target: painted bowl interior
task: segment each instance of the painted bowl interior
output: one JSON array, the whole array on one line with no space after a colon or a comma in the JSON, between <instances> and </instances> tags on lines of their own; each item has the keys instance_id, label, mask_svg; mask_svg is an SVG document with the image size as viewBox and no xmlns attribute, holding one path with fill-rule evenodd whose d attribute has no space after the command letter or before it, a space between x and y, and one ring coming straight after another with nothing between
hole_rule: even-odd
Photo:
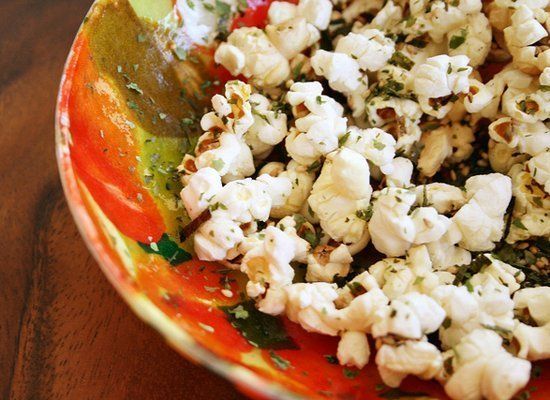
<instances>
[{"instance_id":1,"label":"painted bowl interior","mask_svg":"<svg viewBox=\"0 0 550 400\"><path fill-rule=\"evenodd\" d=\"M173 7L172 0L103 0L95 3L82 25L71 50L61 84L56 125L58 162L68 202L84 239L107 277L135 312L162 334L171 345L185 356L214 370L229 379L245 392L255 397L364 399L397 398L403 395L421 397L446 398L438 384L407 378L400 391L383 388L373 360L364 370L346 369L334 363L337 338L307 333L294 323L261 314L243 297L244 279L239 273L229 271L218 265L194 260L189 243L180 241L181 229L188 221L177 197L181 188L176 168L185 153L192 149L194 141L200 133L198 122L213 95L230 76L212 63L212 50L197 48L183 55L168 45L161 22ZM267 4L259 1L255 13L265 15Z\"/></svg>"}]
</instances>

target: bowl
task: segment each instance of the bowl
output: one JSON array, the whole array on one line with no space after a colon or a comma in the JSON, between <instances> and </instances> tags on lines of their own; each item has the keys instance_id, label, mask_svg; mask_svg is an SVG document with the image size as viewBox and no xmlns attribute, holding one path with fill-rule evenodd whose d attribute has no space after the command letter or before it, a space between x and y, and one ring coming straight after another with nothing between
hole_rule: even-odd
<instances>
[{"instance_id":1,"label":"bowl","mask_svg":"<svg viewBox=\"0 0 550 400\"><path fill-rule=\"evenodd\" d=\"M413 397L447 398L438 383L408 378L399 390L384 387L372 360L362 371L340 367L335 360L337 339L306 332L290 321L265 315L257 311L243 294L244 281L242 276L219 265L194 260L190 244L180 237L187 220L178 197L181 186L176 168L201 133L198 122L211 98L231 76L213 63L211 49L192 45L189 36L170 37L168 27L179 22L171 18L172 0L100 0L93 5L76 36L65 67L58 98L56 124L56 148L61 177L68 202L81 234L105 275L135 313L154 328L180 353L227 378L252 397L289 399L313 398L362 399ZM238 24L261 24L265 17L268 4L261 0L252 4Z\"/></svg>"}]
</instances>

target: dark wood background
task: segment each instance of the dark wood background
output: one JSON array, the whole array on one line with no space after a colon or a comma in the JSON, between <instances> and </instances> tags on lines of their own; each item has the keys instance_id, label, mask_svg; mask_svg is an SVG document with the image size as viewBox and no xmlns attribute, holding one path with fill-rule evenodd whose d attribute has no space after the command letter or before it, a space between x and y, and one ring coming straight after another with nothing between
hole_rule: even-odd
<instances>
[{"instance_id":1,"label":"dark wood background","mask_svg":"<svg viewBox=\"0 0 550 400\"><path fill-rule=\"evenodd\" d=\"M92 0L0 0L0 399L234 399L243 398L230 384L201 367L191 364L166 345L157 333L137 319L110 286L83 244L66 206L56 168L54 146L54 105L63 64L74 35Z\"/></svg>"}]
</instances>

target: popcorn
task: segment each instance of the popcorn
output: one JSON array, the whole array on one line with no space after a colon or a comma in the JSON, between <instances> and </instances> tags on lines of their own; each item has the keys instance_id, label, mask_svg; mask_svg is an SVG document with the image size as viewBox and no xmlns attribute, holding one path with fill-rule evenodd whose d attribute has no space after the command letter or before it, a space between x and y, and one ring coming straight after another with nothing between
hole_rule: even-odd
<instances>
[{"instance_id":1,"label":"popcorn","mask_svg":"<svg viewBox=\"0 0 550 400\"><path fill-rule=\"evenodd\" d=\"M505 114L521 122L532 124L538 121L544 121L550 117L548 102L550 99L550 93L542 91L538 91L530 93L518 89L508 88L504 93L502 97L502 109Z\"/></svg>"},{"instance_id":2,"label":"popcorn","mask_svg":"<svg viewBox=\"0 0 550 400\"><path fill-rule=\"evenodd\" d=\"M442 126L424 134L421 141L424 146L420 154L418 161L418 169L424 176L431 177L436 174L445 160L452 155L451 137L449 127Z\"/></svg>"},{"instance_id":3,"label":"popcorn","mask_svg":"<svg viewBox=\"0 0 550 400\"><path fill-rule=\"evenodd\" d=\"M550 194L550 148L546 152L540 153L532 158L527 162L527 167L531 174L534 180L543 187L546 193Z\"/></svg>"},{"instance_id":4,"label":"popcorn","mask_svg":"<svg viewBox=\"0 0 550 400\"><path fill-rule=\"evenodd\" d=\"M464 97L464 105L466 110L471 113L476 113L480 112L490 105L493 100L495 95L493 91L486 85L475 79L469 78L469 90L468 94Z\"/></svg>"},{"instance_id":5,"label":"popcorn","mask_svg":"<svg viewBox=\"0 0 550 400\"><path fill-rule=\"evenodd\" d=\"M187 213L191 219L195 219L204 211L208 208L209 200L219 192L222 188L221 178L215 169L208 168L203 168L192 175L187 185L182 190L180 195Z\"/></svg>"},{"instance_id":6,"label":"popcorn","mask_svg":"<svg viewBox=\"0 0 550 400\"><path fill-rule=\"evenodd\" d=\"M253 123L244 135L245 141L250 148L253 156L258 159L263 159L270 154L274 146L283 141L287 134L287 118L286 114L272 110L272 103L264 96L260 94L252 94L250 97L251 111L253 115Z\"/></svg>"},{"instance_id":7,"label":"popcorn","mask_svg":"<svg viewBox=\"0 0 550 400\"><path fill-rule=\"evenodd\" d=\"M520 7L525 6L533 10L536 9L545 9L549 4L548 0L521 0L517 1L511 0L496 0L495 3L498 7L515 9Z\"/></svg>"},{"instance_id":8,"label":"popcorn","mask_svg":"<svg viewBox=\"0 0 550 400\"><path fill-rule=\"evenodd\" d=\"M278 205L273 205L271 209L271 217L276 218L280 218L299 213L303 205L306 204L312 188L314 180L314 173L306 171L308 169L292 160L285 168L284 164L272 162L265 165L259 172L260 175L267 173L269 175L288 179L291 184L290 192L286 198L284 204ZM278 169L273 170L274 167Z\"/></svg>"},{"instance_id":9,"label":"popcorn","mask_svg":"<svg viewBox=\"0 0 550 400\"><path fill-rule=\"evenodd\" d=\"M202 45L210 43L214 39L218 25L217 18L215 14L208 10L208 6L213 7L215 3L211 0L206 0L198 4L190 3L184 0L177 0L175 3L175 9L183 21L183 25L185 29L185 33L193 43L202 44Z\"/></svg>"},{"instance_id":10,"label":"popcorn","mask_svg":"<svg viewBox=\"0 0 550 400\"><path fill-rule=\"evenodd\" d=\"M270 41L266 34L260 29L253 27L245 27L234 30L228 37L227 41L218 46L215 53L215 62L222 65L234 76L241 74L250 79L254 85L267 88L278 86L290 75L290 69L288 61Z\"/></svg>"},{"instance_id":11,"label":"popcorn","mask_svg":"<svg viewBox=\"0 0 550 400\"><path fill-rule=\"evenodd\" d=\"M488 158L491 168L496 172L507 174L515 164L521 164L528 159L528 156L520 153L509 147L505 144L496 142L490 139L488 149Z\"/></svg>"},{"instance_id":12,"label":"popcorn","mask_svg":"<svg viewBox=\"0 0 550 400\"><path fill-rule=\"evenodd\" d=\"M533 11L524 5L520 5L515 11L511 18L512 25L503 30L507 45L511 47L523 47L531 45L539 41L548 35L546 30L536 19Z\"/></svg>"},{"instance_id":13,"label":"popcorn","mask_svg":"<svg viewBox=\"0 0 550 400\"><path fill-rule=\"evenodd\" d=\"M225 185L213 198L209 200L212 215L221 214L234 221L244 224L251 222L255 220L264 221L268 219L272 201L268 191L268 186L264 182L248 179L233 181Z\"/></svg>"},{"instance_id":14,"label":"popcorn","mask_svg":"<svg viewBox=\"0 0 550 400\"><path fill-rule=\"evenodd\" d=\"M393 299L388 307L382 309L377 312L375 317L375 321L372 327L372 334L374 338L390 335L395 335L401 338L412 339L421 339L424 334L432 333L438 329L445 317L445 311L429 296L418 293L412 292Z\"/></svg>"},{"instance_id":15,"label":"popcorn","mask_svg":"<svg viewBox=\"0 0 550 400\"><path fill-rule=\"evenodd\" d=\"M387 186L392 187L397 187L406 188L411 186L411 179L413 171L413 166L412 162L408 159L403 157L397 157L393 159L391 168L392 172L386 175Z\"/></svg>"},{"instance_id":16,"label":"popcorn","mask_svg":"<svg viewBox=\"0 0 550 400\"><path fill-rule=\"evenodd\" d=\"M550 197L540 185L538 185L531 174L523 169L522 165L515 165L510 169L509 174L512 179L513 190L513 194L515 198L514 209L512 213L513 222L510 227L510 231L505 240L509 243L513 243L519 240L525 240L535 236L548 237L550 234L550 225L548 222L548 210L550 207Z\"/></svg>"},{"instance_id":17,"label":"popcorn","mask_svg":"<svg viewBox=\"0 0 550 400\"><path fill-rule=\"evenodd\" d=\"M335 90L344 94L349 95L359 90L363 90L368 84L368 77L363 75L359 69L359 65L357 61L348 55L343 53L325 51L320 49L316 51L311 60L311 64L316 74L324 77L328 80L330 87Z\"/></svg>"},{"instance_id":18,"label":"popcorn","mask_svg":"<svg viewBox=\"0 0 550 400\"><path fill-rule=\"evenodd\" d=\"M355 33L350 33L339 40L335 49L335 53L343 53L348 55L358 63L360 68L365 71L377 71L383 67L393 54L395 43L390 39L385 37L384 33L377 29L362 29Z\"/></svg>"},{"instance_id":19,"label":"popcorn","mask_svg":"<svg viewBox=\"0 0 550 400\"><path fill-rule=\"evenodd\" d=\"M403 19L403 11L400 5L395 5L393 1L389 0L385 4L378 12L369 24L368 23L369 28L375 28L383 31L386 30L390 30L396 25Z\"/></svg>"},{"instance_id":20,"label":"popcorn","mask_svg":"<svg viewBox=\"0 0 550 400\"><path fill-rule=\"evenodd\" d=\"M466 195L469 201L451 218L462 233L461 247L471 251L483 251L492 250L497 242L501 239L504 228L504 215L511 198L511 181L509 177L496 173L490 174L473 176L466 181Z\"/></svg>"},{"instance_id":21,"label":"popcorn","mask_svg":"<svg viewBox=\"0 0 550 400\"><path fill-rule=\"evenodd\" d=\"M368 363L370 355L370 349L366 334L362 332L353 331L349 331L343 333L338 344L337 355L338 360L341 365L345 365L361 369Z\"/></svg>"},{"instance_id":22,"label":"popcorn","mask_svg":"<svg viewBox=\"0 0 550 400\"><path fill-rule=\"evenodd\" d=\"M435 268L445 270L450 267L470 264L471 260L471 255L469 251L462 248L456 245L462 240L462 234L457 224L451 218L451 223L448 228L447 232L438 240L426 244L431 259Z\"/></svg>"},{"instance_id":23,"label":"popcorn","mask_svg":"<svg viewBox=\"0 0 550 400\"><path fill-rule=\"evenodd\" d=\"M329 23L332 10L332 3L328 0L300 0L297 7L297 11L298 15L305 17L309 23L313 25L320 30L324 30L328 28Z\"/></svg>"},{"instance_id":24,"label":"popcorn","mask_svg":"<svg viewBox=\"0 0 550 400\"><path fill-rule=\"evenodd\" d=\"M308 246L307 242L296 236L290 235L275 227L271 226L262 231L265 237L260 244L254 247L246 253L241 264L241 271L247 275L249 279L246 288L248 295L252 297L256 297L266 292L266 285L269 289L268 292L274 289L282 288L291 284L294 276L294 269L290 266L290 262Z\"/></svg>"},{"instance_id":25,"label":"popcorn","mask_svg":"<svg viewBox=\"0 0 550 400\"><path fill-rule=\"evenodd\" d=\"M513 299L515 305L515 309L519 314L523 313L527 313L532 320L539 326L540 326L550 323L550 309L547 304L550 304L550 288L542 285L541 287L527 288L522 289L515 292Z\"/></svg>"},{"instance_id":26,"label":"popcorn","mask_svg":"<svg viewBox=\"0 0 550 400\"><path fill-rule=\"evenodd\" d=\"M520 283L525 279L525 275L522 271L503 262L495 258L489 254L485 254L485 256L490 262L490 264L482 269L482 271L474 275L470 280L471 285L476 286L482 286L487 284L487 282L496 282L501 285L504 285L508 290L511 295L520 288Z\"/></svg>"},{"instance_id":27,"label":"popcorn","mask_svg":"<svg viewBox=\"0 0 550 400\"><path fill-rule=\"evenodd\" d=\"M296 117L295 123L296 129L291 131L286 140L286 148L291 157L296 161L304 165L309 165L317 161L320 157L337 149L339 138L345 134L347 119L342 117L343 113L343 107L331 98L322 94L322 86L317 82L293 83L287 95L287 101L293 108L293 112Z\"/></svg>"},{"instance_id":28,"label":"popcorn","mask_svg":"<svg viewBox=\"0 0 550 400\"><path fill-rule=\"evenodd\" d=\"M502 117L492 122L489 126L488 132L490 136L495 142L504 144L510 148L515 149L517 148L519 152L528 154L534 156L545 151L550 145L550 130L540 120L533 123L523 123L516 121L509 117Z\"/></svg>"},{"instance_id":29,"label":"popcorn","mask_svg":"<svg viewBox=\"0 0 550 400\"><path fill-rule=\"evenodd\" d=\"M320 33L315 27L307 22L305 17L297 17L286 21L277 25L267 25L265 31L267 36L272 43L286 59L291 59L315 43L320 39Z\"/></svg>"},{"instance_id":30,"label":"popcorn","mask_svg":"<svg viewBox=\"0 0 550 400\"><path fill-rule=\"evenodd\" d=\"M400 256L405 254L412 244L416 233L414 223L412 219L408 214L410 207L414 204L416 197L413 192L406 190L394 188L385 188L381 192L374 204L372 216L368 226L372 242L377 250L389 256Z\"/></svg>"},{"instance_id":31,"label":"popcorn","mask_svg":"<svg viewBox=\"0 0 550 400\"><path fill-rule=\"evenodd\" d=\"M519 346L518 357L531 361L544 360L550 358L550 323L539 327L535 327L521 323L520 322L514 330L514 337Z\"/></svg>"},{"instance_id":32,"label":"popcorn","mask_svg":"<svg viewBox=\"0 0 550 400\"><path fill-rule=\"evenodd\" d=\"M394 299L405 294L415 292L429 294L438 286L447 282L448 278L455 279L444 275L436 273L432 270L432 262L425 246L417 246L409 249L406 260L398 258L386 258L372 265L369 269L369 273L374 277L386 296L390 299Z\"/></svg>"},{"instance_id":33,"label":"popcorn","mask_svg":"<svg viewBox=\"0 0 550 400\"><path fill-rule=\"evenodd\" d=\"M406 376L411 375L415 375L421 379L428 380L434 378L439 372L443 365L443 360L439 351L435 346L428 342L424 341L406 341L398 346L391 346L387 344L383 344L378 351L376 355L376 363L381 377L384 383L390 387L398 387Z\"/></svg>"},{"instance_id":34,"label":"popcorn","mask_svg":"<svg viewBox=\"0 0 550 400\"><path fill-rule=\"evenodd\" d=\"M415 236L414 243L419 244L428 243L439 240L445 233L448 229L451 223L450 219L442 215L439 215L436 209L432 207L418 207L411 214L411 218L415 227Z\"/></svg>"},{"instance_id":35,"label":"popcorn","mask_svg":"<svg viewBox=\"0 0 550 400\"><path fill-rule=\"evenodd\" d=\"M465 337L451 350L444 354L445 360L450 359L450 377L441 380L445 382L445 391L451 398L458 399L466 398L471 399L509 399L517 392L526 385L529 379L531 367L529 362L512 356L501 347L502 340L495 332L485 329L478 329Z\"/></svg>"},{"instance_id":36,"label":"popcorn","mask_svg":"<svg viewBox=\"0 0 550 400\"><path fill-rule=\"evenodd\" d=\"M267 191L271 199L272 203L272 207L281 207L285 205L287 200L290 195L292 191L292 183L289 178L282 176L277 177L273 177L267 174L263 174L265 175L260 175L256 180L260 182L264 182L267 186Z\"/></svg>"},{"instance_id":37,"label":"popcorn","mask_svg":"<svg viewBox=\"0 0 550 400\"><path fill-rule=\"evenodd\" d=\"M243 240L244 236L242 231L238 223L221 215L219 216L214 216L199 227L194 236L194 249L197 256L200 260L207 261L219 261L228 258L229 252L235 248Z\"/></svg>"},{"instance_id":38,"label":"popcorn","mask_svg":"<svg viewBox=\"0 0 550 400\"><path fill-rule=\"evenodd\" d=\"M316 282L320 281L325 282L333 282L335 276L344 277L349 273L350 265L353 260L346 245L342 244L337 247L326 245L318 245L308 257L306 280L308 282Z\"/></svg>"},{"instance_id":39,"label":"popcorn","mask_svg":"<svg viewBox=\"0 0 550 400\"><path fill-rule=\"evenodd\" d=\"M335 284L320 282L309 284L300 283L289 286L285 289L288 297L288 302L286 312L287 317L292 321L298 323L307 331L320 333L333 336L336 336L339 330L337 325L335 327L334 315L337 311L333 303L337 299L338 295Z\"/></svg>"},{"instance_id":40,"label":"popcorn","mask_svg":"<svg viewBox=\"0 0 550 400\"><path fill-rule=\"evenodd\" d=\"M348 129L346 135L346 139L342 144L347 148L351 149L360 154L375 165L381 168L382 172L389 174L393 171L393 159L395 155L395 140L391 135L380 129L376 128L366 129L361 129L353 126Z\"/></svg>"},{"instance_id":41,"label":"popcorn","mask_svg":"<svg viewBox=\"0 0 550 400\"><path fill-rule=\"evenodd\" d=\"M291 3L282 1L273 1L270 5L268 12L268 20L270 24L274 25L278 25L283 23L296 17L297 15L297 6Z\"/></svg>"},{"instance_id":42,"label":"popcorn","mask_svg":"<svg viewBox=\"0 0 550 400\"><path fill-rule=\"evenodd\" d=\"M513 329L515 324L513 310L514 305L510 297L508 289L503 285L486 275L486 279L481 286L474 286L477 282L471 282L469 288L474 287L471 293L465 285L460 287L449 285L441 286L433 290L431 295L445 310L447 321L440 329L439 335L443 349L453 348L466 335L484 327L489 327L505 331ZM476 279L479 283L482 279Z\"/></svg>"},{"instance_id":43,"label":"popcorn","mask_svg":"<svg viewBox=\"0 0 550 400\"><path fill-rule=\"evenodd\" d=\"M432 3L428 9L428 2L423 1L417 2L411 6L411 14L426 19L425 25L431 28L428 32L431 38L437 43L441 42L445 35L450 31L466 23L468 15L474 15L480 12L482 5L480 0L472 0L470 1L461 1L455 6L450 6L443 1L437 1Z\"/></svg>"},{"instance_id":44,"label":"popcorn","mask_svg":"<svg viewBox=\"0 0 550 400\"><path fill-rule=\"evenodd\" d=\"M444 100L448 96L457 95L461 93L468 93L469 85L468 77L472 71L472 68L468 66L469 59L465 56L461 55L450 57L446 55L440 55L434 57L428 58L424 64L418 65L413 70L417 72L414 76L413 85L414 91L417 95L422 109L424 112L437 118L442 118L449 112L452 101L439 105L440 100Z\"/></svg>"},{"instance_id":45,"label":"popcorn","mask_svg":"<svg viewBox=\"0 0 550 400\"><path fill-rule=\"evenodd\" d=\"M225 132L230 132L236 134L239 138L248 130L253 123L253 119L250 101L251 88L249 84L236 80L226 82L225 89L225 96L217 94L213 96L212 101L214 112L206 113L201 120L201 126L203 130L215 132L219 129Z\"/></svg>"},{"instance_id":46,"label":"popcorn","mask_svg":"<svg viewBox=\"0 0 550 400\"><path fill-rule=\"evenodd\" d=\"M450 225L450 221L447 217L438 215L436 210L430 207L419 208L409 215L409 210L417 199L414 191L388 187L381 191L373 207L373 214L368 226L373 244L377 250L389 256L403 256L412 244L420 244L439 240L447 230Z\"/></svg>"},{"instance_id":47,"label":"popcorn","mask_svg":"<svg viewBox=\"0 0 550 400\"><path fill-rule=\"evenodd\" d=\"M360 212L368 207L372 190L369 183L370 175L368 164L361 155L350 149L344 148L328 155L320 175L314 185L308 201L309 205L320 221L322 229L334 240L346 243L356 243L361 239L366 229L366 221L360 217Z\"/></svg>"},{"instance_id":48,"label":"popcorn","mask_svg":"<svg viewBox=\"0 0 550 400\"><path fill-rule=\"evenodd\" d=\"M518 352L518 356L532 361L546 359L550 358L550 314L549 310L550 298L550 287L537 287L535 288L527 288L517 291L514 295L515 310L520 316L525 315L536 323L537 327L521 323L514 329L514 337L517 341L519 346Z\"/></svg>"},{"instance_id":49,"label":"popcorn","mask_svg":"<svg viewBox=\"0 0 550 400\"><path fill-rule=\"evenodd\" d=\"M422 205L428 205L436 209L438 213L443 214L458 210L461 207L466 203L466 196L463 190L457 187L448 184L436 182L415 187L417 198L416 203Z\"/></svg>"},{"instance_id":50,"label":"popcorn","mask_svg":"<svg viewBox=\"0 0 550 400\"><path fill-rule=\"evenodd\" d=\"M466 55L469 59L469 64L474 67L478 66L483 64L489 52L491 46L492 34L488 19L483 13L475 13L467 17L466 24L447 33L448 43L449 49L448 54L452 56L461 55Z\"/></svg>"},{"instance_id":51,"label":"popcorn","mask_svg":"<svg viewBox=\"0 0 550 400\"><path fill-rule=\"evenodd\" d=\"M239 179L252 175L255 170L252 155L248 147L237 135L230 133L223 133L219 136L210 132L207 132L199 137L195 152L195 157L188 154L185 155L180 168L189 174L193 174L198 170L205 168L211 168L217 171L220 176L222 176L224 182L228 182L232 180Z\"/></svg>"}]
</instances>

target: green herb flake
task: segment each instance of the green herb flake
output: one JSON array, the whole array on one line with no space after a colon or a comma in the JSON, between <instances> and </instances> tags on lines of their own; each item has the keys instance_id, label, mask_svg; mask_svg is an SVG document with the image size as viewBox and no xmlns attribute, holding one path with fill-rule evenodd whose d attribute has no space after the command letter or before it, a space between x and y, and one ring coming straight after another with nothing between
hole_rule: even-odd
<instances>
[{"instance_id":1,"label":"green herb flake","mask_svg":"<svg viewBox=\"0 0 550 400\"><path fill-rule=\"evenodd\" d=\"M308 230L308 231L305 232L304 235L303 239L307 241L310 244L311 248L316 248L320 241L320 237L314 232Z\"/></svg>"},{"instance_id":2,"label":"green herb flake","mask_svg":"<svg viewBox=\"0 0 550 400\"><path fill-rule=\"evenodd\" d=\"M181 125L184 126L189 126L194 124L194 123L193 119L189 118L183 118L181 121Z\"/></svg>"},{"instance_id":3,"label":"green herb flake","mask_svg":"<svg viewBox=\"0 0 550 400\"><path fill-rule=\"evenodd\" d=\"M496 326L485 325L487 324L482 324L482 326L486 329L491 330L497 333L502 336L507 337L509 337L511 334L512 336L512 331L509 330L495 325Z\"/></svg>"},{"instance_id":4,"label":"green herb flake","mask_svg":"<svg viewBox=\"0 0 550 400\"><path fill-rule=\"evenodd\" d=\"M527 229L520 219L514 219L511 224L517 228L524 230L528 230Z\"/></svg>"},{"instance_id":5,"label":"green herb flake","mask_svg":"<svg viewBox=\"0 0 550 400\"><path fill-rule=\"evenodd\" d=\"M231 12L231 6L228 4L220 0L216 0L215 3L215 8L217 12L221 18L228 18Z\"/></svg>"},{"instance_id":6,"label":"green herb flake","mask_svg":"<svg viewBox=\"0 0 550 400\"><path fill-rule=\"evenodd\" d=\"M333 355L328 355L328 354L323 356L327 361L328 363L333 364L338 364L338 362L337 357Z\"/></svg>"},{"instance_id":7,"label":"green herb flake","mask_svg":"<svg viewBox=\"0 0 550 400\"><path fill-rule=\"evenodd\" d=\"M413 284L414 285L418 285L422 284L423 280L424 282L425 277L419 276L417 277L416 278Z\"/></svg>"},{"instance_id":8,"label":"green herb flake","mask_svg":"<svg viewBox=\"0 0 550 400\"><path fill-rule=\"evenodd\" d=\"M388 62L393 65L400 67L409 71L411 70L414 65L414 62L409 58L399 51L395 51L392 56Z\"/></svg>"},{"instance_id":9,"label":"green herb flake","mask_svg":"<svg viewBox=\"0 0 550 400\"><path fill-rule=\"evenodd\" d=\"M237 307L228 310L229 313L234 315L236 319L246 319L249 317L249 313L247 310L246 311L242 305L238 305Z\"/></svg>"},{"instance_id":10,"label":"green herb flake","mask_svg":"<svg viewBox=\"0 0 550 400\"><path fill-rule=\"evenodd\" d=\"M225 165L225 163L223 160L219 159L214 159L212 162L212 166L215 170L220 171L222 170Z\"/></svg>"},{"instance_id":11,"label":"green herb flake","mask_svg":"<svg viewBox=\"0 0 550 400\"><path fill-rule=\"evenodd\" d=\"M130 109L134 110L139 111L139 107L138 106L134 101L130 100L127 101L127 105Z\"/></svg>"},{"instance_id":12,"label":"green herb flake","mask_svg":"<svg viewBox=\"0 0 550 400\"><path fill-rule=\"evenodd\" d=\"M286 370L291 366L290 361L287 360L283 358L274 352L275 351L270 351L269 354L271 359L276 367L281 370Z\"/></svg>"},{"instance_id":13,"label":"green herb flake","mask_svg":"<svg viewBox=\"0 0 550 400\"><path fill-rule=\"evenodd\" d=\"M212 212L213 212L219 209L223 210L227 210L228 209L226 205L220 202L217 202L209 206L209 210Z\"/></svg>"},{"instance_id":14,"label":"green herb flake","mask_svg":"<svg viewBox=\"0 0 550 400\"><path fill-rule=\"evenodd\" d=\"M317 160L307 167L307 172L312 172L316 170L320 167L321 163L319 160Z\"/></svg>"},{"instance_id":15,"label":"green herb flake","mask_svg":"<svg viewBox=\"0 0 550 400\"><path fill-rule=\"evenodd\" d=\"M466 28L463 28L458 35L453 35L450 40L449 43L449 48L452 49L456 49L462 45L465 42L468 32Z\"/></svg>"},{"instance_id":16,"label":"green herb flake","mask_svg":"<svg viewBox=\"0 0 550 400\"><path fill-rule=\"evenodd\" d=\"M351 132L349 131L342 136L338 139L338 146L341 147L346 143L349 138Z\"/></svg>"},{"instance_id":17,"label":"green herb flake","mask_svg":"<svg viewBox=\"0 0 550 400\"><path fill-rule=\"evenodd\" d=\"M184 48L180 47L176 47L173 51L177 58L181 61L185 61L187 58L187 52Z\"/></svg>"},{"instance_id":18,"label":"green herb flake","mask_svg":"<svg viewBox=\"0 0 550 400\"><path fill-rule=\"evenodd\" d=\"M127 88L136 92L140 94L140 95L144 93L143 92L139 86L135 83L133 82L131 82L126 85Z\"/></svg>"},{"instance_id":19,"label":"green herb flake","mask_svg":"<svg viewBox=\"0 0 550 400\"><path fill-rule=\"evenodd\" d=\"M382 151L386 146L385 144L375 139L374 138L373 143L374 148L380 151Z\"/></svg>"},{"instance_id":20,"label":"green herb flake","mask_svg":"<svg viewBox=\"0 0 550 400\"><path fill-rule=\"evenodd\" d=\"M247 0L238 0L238 6L239 10L243 11L247 9L248 8L248 4Z\"/></svg>"},{"instance_id":21,"label":"green herb flake","mask_svg":"<svg viewBox=\"0 0 550 400\"><path fill-rule=\"evenodd\" d=\"M342 371L344 376L348 379L354 379L359 375L360 371L358 370L353 370L348 368L344 368Z\"/></svg>"},{"instance_id":22,"label":"green herb flake","mask_svg":"<svg viewBox=\"0 0 550 400\"><path fill-rule=\"evenodd\" d=\"M253 300L247 300L235 305L229 306L223 306L219 308L225 313L232 326L238 330L245 339L256 347L264 349L278 350L283 349L297 349L297 346L292 339L287 333L283 323L280 318L263 313L258 311ZM248 312L248 317L244 319L236 317L235 312L230 312L240 307L241 305L242 311L238 314L242 316L244 311Z\"/></svg>"},{"instance_id":23,"label":"green herb flake","mask_svg":"<svg viewBox=\"0 0 550 400\"><path fill-rule=\"evenodd\" d=\"M356 282L351 282L346 284L346 286L350 289L350 293L355 297L356 297L367 292L365 288L359 282L355 281Z\"/></svg>"},{"instance_id":24,"label":"green herb flake","mask_svg":"<svg viewBox=\"0 0 550 400\"><path fill-rule=\"evenodd\" d=\"M303 69L304 62L299 62L292 70L293 81L294 80L299 80L301 73L302 67Z\"/></svg>"},{"instance_id":25,"label":"green herb flake","mask_svg":"<svg viewBox=\"0 0 550 400\"><path fill-rule=\"evenodd\" d=\"M188 261L193 258L189 253L184 250L165 233L161 237L157 242L153 242L149 244L142 243L138 243L141 248L146 252L152 254L156 254L162 256L166 260L173 266L178 265L186 261Z\"/></svg>"},{"instance_id":26,"label":"green herb flake","mask_svg":"<svg viewBox=\"0 0 550 400\"><path fill-rule=\"evenodd\" d=\"M373 214L373 210L372 205L369 205L366 209L358 210L356 211L355 215L359 218L368 222L371 218Z\"/></svg>"}]
</instances>

